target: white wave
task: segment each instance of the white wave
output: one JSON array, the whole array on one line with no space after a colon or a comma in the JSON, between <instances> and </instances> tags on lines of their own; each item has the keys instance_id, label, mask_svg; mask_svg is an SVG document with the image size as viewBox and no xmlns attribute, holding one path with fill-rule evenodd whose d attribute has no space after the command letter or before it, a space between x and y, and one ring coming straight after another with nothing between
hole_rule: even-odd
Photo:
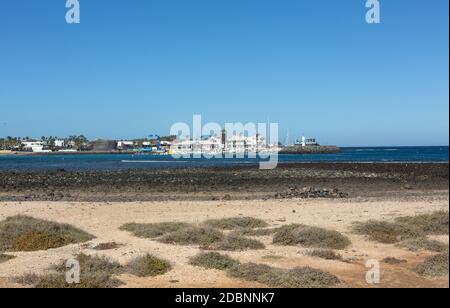
<instances>
[{"instance_id":1,"label":"white wave","mask_svg":"<svg viewBox=\"0 0 450 308\"><path fill-rule=\"evenodd\" d=\"M185 161L159 161L141 160L123 160L120 162L125 163L188 163Z\"/></svg>"}]
</instances>

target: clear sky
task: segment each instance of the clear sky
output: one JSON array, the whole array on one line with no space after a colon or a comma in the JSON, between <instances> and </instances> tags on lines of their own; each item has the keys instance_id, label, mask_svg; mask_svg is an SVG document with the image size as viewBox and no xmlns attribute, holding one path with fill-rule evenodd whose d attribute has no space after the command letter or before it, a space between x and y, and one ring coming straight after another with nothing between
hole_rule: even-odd
<instances>
[{"instance_id":1,"label":"clear sky","mask_svg":"<svg viewBox=\"0 0 450 308\"><path fill-rule=\"evenodd\" d=\"M321 143L344 146L409 145L448 145L449 131L449 81L448 0L381 0L381 25L370 25L365 22L365 0L81 0L81 25L68 25L65 21L65 0L0 0L0 136L28 136L84 134L91 138L138 138L152 133L167 134L173 122L190 122L194 113L203 115L204 121L227 122L268 121L279 122L282 142L289 128L291 140L303 134L317 137Z\"/></svg>"}]
</instances>

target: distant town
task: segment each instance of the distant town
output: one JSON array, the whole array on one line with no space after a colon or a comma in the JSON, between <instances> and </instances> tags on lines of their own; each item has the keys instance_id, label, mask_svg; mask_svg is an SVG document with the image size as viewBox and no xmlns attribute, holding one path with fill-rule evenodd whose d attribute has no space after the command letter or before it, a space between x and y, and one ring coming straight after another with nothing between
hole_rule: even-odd
<instances>
[{"instance_id":1,"label":"distant town","mask_svg":"<svg viewBox=\"0 0 450 308\"><path fill-rule=\"evenodd\" d=\"M280 143L274 144L267 144L264 138L260 135L250 136L249 137L242 134L234 134L229 137L224 130L221 135L205 136L197 140L193 140L187 137L184 139L180 139L175 136L168 136L150 135L144 138L127 140L109 140L103 139L89 140L84 135L72 136L61 138L51 136L47 137L43 136L39 139L15 137L0 138L0 149L3 153L28 154L33 154L98 153L143 153L164 155L173 154L182 154L180 155L200 153L211 155L227 154L228 153L237 154L271 152L290 154L315 153L328 153L341 151L339 148L332 146L325 147L318 144L315 138L309 138L303 137L291 145L284 146Z\"/></svg>"}]
</instances>

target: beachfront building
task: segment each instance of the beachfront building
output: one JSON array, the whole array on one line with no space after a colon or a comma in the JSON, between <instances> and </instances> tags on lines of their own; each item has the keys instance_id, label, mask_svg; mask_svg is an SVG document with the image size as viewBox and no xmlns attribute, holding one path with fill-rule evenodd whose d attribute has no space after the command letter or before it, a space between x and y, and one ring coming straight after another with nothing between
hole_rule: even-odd
<instances>
[{"instance_id":1,"label":"beachfront building","mask_svg":"<svg viewBox=\"0 0 450 308\"><path fill-rule=\"evenodd\" d=\"M223 134L220 136L215 135L194 140L187 138L183 140L174 140L170 148L170 152L173 154L196 154L200 153L208 155L229 154L237 154L256 153L266 151L276 151L279 145L269 145L265 144L265 139L259 135L249 137L242 134L235 134L229 138L225 138Z\"/></svg>"},{"instance_id":2,"label":"beachfront building","mask_svg":"<svg viewBox=\"0 0 450 308\"><path fill-rule=\"evenodd\" d=\"M132 141L126 141L122 140L117 142L117 149L120 150L133 150L135 146L134 142Z\"/></svg>"},{"instance_id":3,"label":"beachfront building","mask_svg":"<svg viewBox=\"0 0 450 308\"><path fill-rule=\"evenodd\" d=\"M50 152L52 151L48 149L47 146L46 142L42 141L22 141L21 147L24 151L33 152Z\"/></svg>"},{"instance_id":4,"label":"beachfront building","mask_svg":"<svg viewBox=\"0 0 450 308\"><path fill-rule=\"evenodd\" d=\"M66 146L66 141L63 139L55 139L54 142L54 147L57 148L65 148Z\"/></svg>"}]
</instances>

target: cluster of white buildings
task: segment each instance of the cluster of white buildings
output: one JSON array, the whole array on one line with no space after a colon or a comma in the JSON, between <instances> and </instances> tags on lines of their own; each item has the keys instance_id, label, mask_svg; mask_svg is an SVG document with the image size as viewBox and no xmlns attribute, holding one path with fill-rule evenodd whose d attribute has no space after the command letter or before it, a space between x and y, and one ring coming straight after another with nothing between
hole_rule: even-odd
<instances>
[{"instance_id":1,"label":"cluster of white buildings","mask_svg":"<svg viewBox=\"0 0 450 308\"><path fill-rule=\"evenodd\" d=\"M56 149L60 152L74 152L77 150L72 149L76 144L72 141L68 142L63 139L56 139L52 141L52 145L49 145L47 141L22 141L20 147L22 151L30 152L43 153L47 153L52 152L52 149Z\"/></svg>"},{"instance_id":2,"label":"cluster of white buildings","mask_svg":"<svg viewBox=\"0 0 450 308\"><path fill-rule=\"evenodd\" d=\"M279 144L266 144L264 137L258 135L249 137L242 134L235 134L228 139L224 133L222 136L214 136L204 137L200 139L194 140L187 138L183 140L174 140L170 146L170 153L178 155L195 154L219 155L226 154L244 155L247 153L257 153L279 151Z\"/></svg>"}]
</instances>

